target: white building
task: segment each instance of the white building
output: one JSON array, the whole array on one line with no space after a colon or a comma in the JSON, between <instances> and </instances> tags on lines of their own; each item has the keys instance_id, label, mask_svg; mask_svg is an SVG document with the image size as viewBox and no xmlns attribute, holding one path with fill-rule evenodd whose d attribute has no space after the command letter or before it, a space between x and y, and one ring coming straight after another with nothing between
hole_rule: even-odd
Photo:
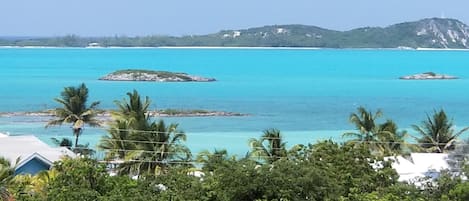
<instances>
[{"instance_id":1,"label":"white building","mask_svg":"<svg viewBox=\"0 0 469 201\"><path fill-rule=\"evenodd\" d=\"M75 153L63 147L55 148L49 146L34 136L11 136L0 134L0 156L4 157L10 161L13 167L16 163L15 174L35 174L41 171L50 169L54 162L60 160L63 156L76 157ZM19 159L18 163L15 162Z\"/></svg>"},{"instance_id":2,"label":"white building","mask_svg":"<svg viewBox=\"0 0 469 201\"><path fill-rule=\"evenodd\" d=\"M450 167L447 161L448 159L448 154L440 153L411 153L410 157L407 159L401 156L393 157L386 157L385 160L393 160L392 166L396 171L399 175L399 181L414 182L418 183L418 179L425 178L435 178L439 177L441 171L450 168Z\"/></svg>"}]
</instances>

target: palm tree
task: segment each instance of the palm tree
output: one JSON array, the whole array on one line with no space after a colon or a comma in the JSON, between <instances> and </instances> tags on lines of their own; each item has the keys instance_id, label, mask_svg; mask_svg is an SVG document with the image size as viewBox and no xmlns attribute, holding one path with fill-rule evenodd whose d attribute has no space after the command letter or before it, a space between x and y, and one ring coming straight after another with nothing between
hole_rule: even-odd
<instances>
[{"instance_id":1,"label":"palm tree","mask_svg":"<svg viewBox=\"0 0 469 201\"><path fill-rule=\"evenodd\" d=\"M364 107L361 107L357 108L358 112L356 113L352 113L349 118L349 120L356 128L359 132L360 133L344 133L343 136L352 137L356 137L356 140L363 141L371 141L375 140L377 136L376 136L378 129L378 128L375 121L376 119L381 117L382 115L382 111L380 110L373 114L371 111L367 111Z\"/></svg>"},{"instance_id":2,"label":"palm tree","mask_svg":"<svg viewBox=\"0 0 469 201\"><path fill-rule=\"evenodd\" d=\"M447 151L454 150L456 141L459 136L463 133L469 129L469 127L466 127L459 131L455 133L453 126L453 122L447 118L447 116L443 110L440 110L438 113L436 110L431 118L428 114L427 119L422 122L420 126L416 125L412 125L412 127L421 137L419 138L415 137L422 148L429 152L442 153Z\"/></svg>"},{"instance_id":3,"label":"palm tree","mask_svg":"<svg viewBox=\"0 0 469 201\"><path fill-rule=\"evenodd\" d=\"M149 121L148 108L151 102L147 96L142 103L141 97L135 89L132 93L127 92L128 100L124 99L121 101L114 101L119 110L112 111L111 114L113 120L108 131L108 135L103 137L98 147L100 149L106 151L106 159L125 159L128 151L136 148L134 141L142 132L140 131L148 130L149 126Z\"/></svg>"},{"instance_id":4,"label":"palm tree","mask_svg":"<svg viewBox=\"0 0 469 201\"><path fill-rule=\"evenodd\" d=\"M50 169L52 170L42 171L35 175L25 174L16 175L12 181L14 186L22 186L17 189L14 195L18 200L22 200L26 198L32 198L29 196L33 196L35 200L48 200L47 195L50 189L49 188L50 183L57 177L58 171L55 169ZM28 200L30 199L25 199Z\"/></svg>"},{"instance_id":5,"label":"palm tree","mask_svg":"<svg viewBox=\"0 0 469 201\"><path fill-rule=\"evenodd\" d=\"M212 172L224 162L230 160L235 161L237 157L233 156L229 157L228 153L226 149L220 149L222 150L215 149L212 153L207 150L200 152L197 156L197 157L196 161L199 163L203 164L203 165L202 169L208 171L208 172Z\"/></svg>"},{"instance_id":6,"label":"palm tree","mask_svg":"<svg viewBox=\"0 0 469 201\"><path fill-rule=\"evenodd\" d=\"M15 171L15 167L11 165L10 161L3 157L0 157L0 200L5 201L10 200L11 196L9 192L7 187L10 183L13 178ZM17 162L18 164L19 159L18 157Z\"/></svg>"},{"instance_id":7,"label":"palm tree","mask_svg":"<svg viewBox=\"0 0 469 201\"><path fill-rule=\"evenodd\" d=\"M56 178L59 173L56 169L50 169L52 170L42 171L40 172L36 175L32 177L31 185L31 189L38 197L43 199L44 200L48 199L47 198L47 191L51 182Z\"/></svg>"},{"instance_id":8,"label":"palm tree","mask_svg":"<svg viewBox=\"0 0 469 201\"><path fill-rule=\"evenodd\" d=\"M133 130L130 126L130 122L123 120L115 120L110 126L108 130L108 135L102 137L100 142L98 148L102 150L107 151L105 158L108 159L126 159L126 153L130 150L135 149L135 143L131 140Z\"/></svg>"},{"instance_id":9,"label":"palm tree","mask_svg":"<svg viewBox=\"0 0 469 201\"><path fill-rule=\"evenodd\" d=\"M182 142L186 140L186 136L183 131L177 129L178 124L171 124L167 127L163 120L150 124L149 129L139 134L136 139L135 146L136 144L136 149L128 153L127 157L128 161L121 166L121 173L128 173L140 175L142 174L158 174L166 171L169 166L190 166L189 162L191 159L191 155L190 151Z\"/></svg>"},{"instance_id":10,"label":"palm tree","mask_svg":"<svg viewBox=\"0 0 469 201\"><path fill-rule=\"evenodd\" d=\"M28 200L23 198L28 197L29 197L34 194L35 194L33 184L32 185L33 176L30 174L18 174L11 180L12 184L15 188L11 194L13 194L11 196L16 198L18 200Z\"/></svg>"},{"instance_id":11,"label":"palm tree","mask_svg":"<svg viewBox=\"0 0 469 201\"><path fill-rule=\"evenodd\" d=\"M413 151L418 150L418 148L413 145L406 142L406 137L407 139L408 135L407 131L397 131L399 130L397 125L394 121L390 120L388 120L384 123L379 125L379 132L388 134L386 135L380 136L381 138L379 139L383 145L384 149L384 155L388 156L391 155L406 155Z\"/></svg>"},{"instance_id":12,"label":"palm tree","mask_svg":"<svg viewBox=\"0 0 469 201\"><path fill-rule=\"evenodd\" d=\"M83 82L82 84L77 87L69 86L71 87L65 87L61 94L61 98L54 98L55 101L62 105L62 107L54 109L54 113L57 118L52 120L47 123L46 128L50 126L61 125L64 123L72 123L72 128L73 134L75 137L75 147L77 147L79 137L83 130L84 125L87 124L93 127L101 126L101 122L96 118L97 108L100 102L99 101L93 102L87 107L88 93L88 89Z\"/></svg>"},{"instance_id":13,"label":"palm tree","mask_svg":"<svg viewBox=\"0 0 469 201\"><path fill-rule=\"evenodd\" d=\"M264 130L263 134L260 139L251 138L249 141L250 146L252 151L251 151L250 155L255 158L267 161L268 163L272 163L278 160L283 157L287 157L287 153L286 144L283 140L280 130L276 129L268 129Z\"/></svg>"},{"instance_id":14,"label":"palm tree","mask_svg":"<svg viewBox=\"0 0 469 201\"><path fill-rule=\"evenodd\" d=\"M56 145L60 147L64 147L70 150L73 145L72 141L68 138L63 138L59 140L59 139L53 137L52 139L51 137L52 142Z\"/></svg>"},{"instance_id":15,"label":"palm tree","mask_svg":"<svg viewBox=\"0 0 469 201\"><path fill-rule=\"evenodd\" d=\"M118 108L118 110L111 113L114 119L118 120L127 121L129 122L129 128L137 130L144 130L148 128L149 124L149 120L148 109L151 103L150 99L146 96L144 101L142 101L140 96L135 89L132 93L128 92L127 95L130 98L127 100L125 99L121 101L114 101Z\"/></svg>"},{"instance_id":16,"label":"palm tree","mask_svg":"<svg viewBox=\"0 0 469 201\"><path fill-rule=\"evenodd\" d=\"M18 200L22 200L22 198L29 197L34 194L35 200L47 200L47 196L49 185L52 181L56 177L58 173L56 169L50 169L52 170L42 171L35 175L26 174L16 175L13 181L16 185L22 186L19 191L15 192L15 197L16 195Z\"/></svg>"},{"instance_id":17,"label":"palm tree","mask_svg":"<svg viewBox=\"0 0 469 201\"><path fill-rule=\"evenodd\" d=\"M357 108L357 113L352 113L349 118L349 121L354 124L356 128L359 132L348 132L343 134L343 137L355 137L347 143L359 144L366 144L373 152L378 153L382 153L386 150L382 143L381 139L386 139L391 134L384 130L380 130L380 126L375 122L378 118L382 117L382 111L380 110L376 111L373 115L372 111L368 111L363 107Z\"/></svg>"},{"instance_id":18,"label":"palm tree","mask_svg":"<svg viewBox=\"0 0 469 201\"><path fill-rule=\"evenodd\" d=\"M108 151L106 158L114 158L125 159L124 163L119 166L119 174L132 174L136 175L147 174L154 174L166 171L167 167L182 164L188 165L191 158L191 154L188 148L181 143L186 140L186 135L181 131L177 129L178 124L171 124L167 127L163 120L156 122L150 122L148 111L151 101L147 96L143 102L136 89L132 93L127 93L128 98L121 101L114 101L119 109L111 113L114 121L108 131L109 135L102 138L99 148Z\"/></svg>"}]
</instances>

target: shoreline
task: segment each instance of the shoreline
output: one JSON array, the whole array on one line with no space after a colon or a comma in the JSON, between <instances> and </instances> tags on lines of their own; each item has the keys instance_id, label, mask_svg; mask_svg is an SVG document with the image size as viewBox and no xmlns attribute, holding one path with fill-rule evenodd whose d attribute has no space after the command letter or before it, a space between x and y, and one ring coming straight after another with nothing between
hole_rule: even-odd
<instances>
[{"instance_id":1,"label":"shoreline","mask_svg":"<svg viewBox=\"0 0 469 201\"><path fill-rule=\"evenodd\" d=\"M91 49L89 50L96 49L229 49L262 50L388 50L411 51L469 51L469 49L445 48L398 48L400 47L392 48L336 48L314 47L269 47L257 46L253 47L249 46L191 46L168 46L148 47L144 46L126 47L120 46L98 47L70 47L48 46L0 46L0 49Z\"/></svg>"}]
</instances>

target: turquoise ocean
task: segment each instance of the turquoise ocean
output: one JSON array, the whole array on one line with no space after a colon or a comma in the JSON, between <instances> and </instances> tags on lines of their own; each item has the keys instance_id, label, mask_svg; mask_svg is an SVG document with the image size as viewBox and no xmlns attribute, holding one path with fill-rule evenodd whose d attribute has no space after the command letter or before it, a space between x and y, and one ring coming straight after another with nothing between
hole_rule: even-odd
<instances>
[{"instance_id":1,"label":"turquoise ocean","mask_svg":"<svg viewBox=\"0 0 469 201\"><path fill-rule=\"evenodd\" d=\"M273 128L280 129L289 145L312 142L324 139L342 140L341 133L354 128L348 121L348 116L361 105L372 110L382 109L385 117L395 120L401 128L408 128L413 124L418 124L435 110L444 109L458 127L469 126L469 51L364 50L340 49L246 49L166 48L0 48L0 112L35 111L52 108L59 106L53 101L64 87L85 83L90 90L90 101L100 100L102 109L115 109L114 100L122 100L126 93L135 89L142 95L150 97L152 101L151 108L205 109L244 113L250 115L239 117L205 117L163 118L167 123L179 123L179 127L188 135L187 143L194 153L205 149L226 148L231 153L241 155L249 151L247 139L259 137L264 129ZM99 77L118 69L148 69L180 72L216 78L218 82L202 83L100 82ZM72 137L69 125L45 129L46 118L2 115L0 119L0 132L16 135L34 135L51 145L51 137ZM398 76L420 73L428 71L459 76L459 80L429 80L421 81L399 80ZM101 136L106 134L106 128L86 128L80 140L95 145Z\"/></svg>"}]
</instances>

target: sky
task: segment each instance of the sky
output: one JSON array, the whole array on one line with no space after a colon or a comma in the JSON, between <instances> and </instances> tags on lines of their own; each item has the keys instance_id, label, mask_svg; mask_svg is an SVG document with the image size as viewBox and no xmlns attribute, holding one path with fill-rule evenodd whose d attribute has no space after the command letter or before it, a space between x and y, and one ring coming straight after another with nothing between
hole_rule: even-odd
<instances>
[{"instance_id":1,"label":"sky","mask_svg":"<svg viewBox=\"0 0 469 201\"><path fill-rule=\"evenodd\" d=\"M214 33L222 30L247 28L268 25L297 24L313 25L336 30L346 30L366 26L386 26L397 23L433 17L444 17L458 19L469 25L469 1L465 0L230 0L138 0L0 0L0 36L61 36L69 34L74 34L82 36L118 36L171 35L178 36Z\"/></svg>"}]
</instances>

